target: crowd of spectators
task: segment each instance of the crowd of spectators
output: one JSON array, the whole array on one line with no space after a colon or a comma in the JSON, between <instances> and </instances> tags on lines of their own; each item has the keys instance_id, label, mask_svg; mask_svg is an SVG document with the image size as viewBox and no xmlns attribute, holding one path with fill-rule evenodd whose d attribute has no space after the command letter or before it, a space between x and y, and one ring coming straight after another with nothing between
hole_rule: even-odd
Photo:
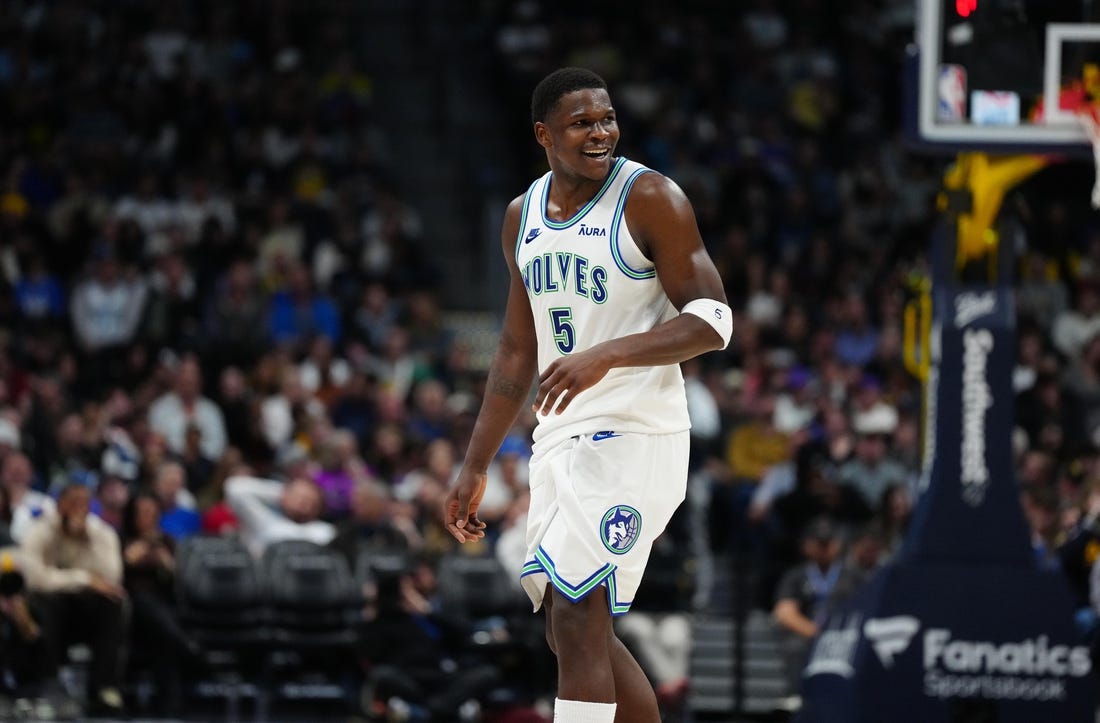
<instances>
[{"instance_id":1,"label":"crowd of spectators","mask_svg":"<svg viewBox=\"0 0 1100 723\"><path fill-rule=\"evenodd\" d=\"M305 14L288 3L62 2L5 2L0 11L0 539L14 543L30 595L29 607L0 591L5 629L31 651L45 633L54 667L71 633L91 640L95 704L116 707L121 673L101 637L129 627L134 645L157 644L180 667L199 653L172 619L173 549L191 535L239 534L256 556L276 540L302 539L333 546L352 560L365 546L405 550L428 562L455 551L438 523L440 504L471 429L484 378L445 316L429 255L415 253L439 219L421 218L411 197L389 183L378 113L399 113L375 96L350 4L335 2ZM687 673L688 615L713 599L704 559L749 549L760 575L758 604L769 610L807 549L829 565L847 554L826 545L843 534L862 562L887 560L904 535L920 460L920 387L901 363L901 309L923 264L943 161L907 153L900 137L900 67L913 20L910 1L752 0L714 17L703 3L640 2L627 17L583 3L521 1L472 4L471 24L492 29L493 82L514 167L497 169L517 194L542 167L526 114L530 90L543 74L562 64L586 65L609 80L623 130L622 152L672 177L687 191L737 317L731 348L684 365L693 423L692 494L655 555L652 578L667 594L640 593L636 626L623 632L658 652L638 651L669 706L683 699ZM1010 200L1025 223L1019 299L1016 456L1038 555L1048 556L1100 514L1100 235L1094 217L1040 188ZM525 412L493 465L482 510L490 536L465 554L495 554L519 571L532 417ZM813 634L815 603L782 605L779 619ZM97 636L71 623L94 613ZM156 675L171 690L170 669Z\"/></svg>"},{"instance_id":2,"label":"crowd of spectators","mask_svg":"<svg viewBox=\"0 0 1100 723\"><path fill-rule=\"evenodd\" d=\"M159 654L151 656L162 705L177 710L180 699L177 671L202 654L173 618L175 549L192 535L238 533L258 559L273 541L300 539L337 547L353 558L364 542L439 555L450 550L435 525L439 503L467 429L481 376L443 323L432 268L416 248L425 224L390 181L372 79L360 59L363 27L354 4L160 3L14 2L0 9L0 257L0 537L0 545L13 545L11 586L25 603L5 605L3 616L29 651L40 637L49 653L37 678L54 679L73 642L85 642L91 650L88 710L122 705L125 642ZM512 474L498 484L496 516L503 519L519 492Z\"/></svg>"}]
</instances>

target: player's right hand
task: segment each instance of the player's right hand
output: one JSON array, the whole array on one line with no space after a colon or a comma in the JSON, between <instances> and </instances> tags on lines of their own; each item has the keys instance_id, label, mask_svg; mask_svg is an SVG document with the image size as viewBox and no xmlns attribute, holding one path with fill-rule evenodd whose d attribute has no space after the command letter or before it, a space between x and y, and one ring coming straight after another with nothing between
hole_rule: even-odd
<instances>
[{"instance_id":1,"label":"player's right hand","mask_svg":"<svg viewBox=\"0 0 1100 723\"><path fill-rule=\"evenodd\" d=\"M461 543L478 540L484 537L485 523L477 519L477 511L484 495L487 478L485 473L472 472L463 468L455 482L449 490L444 502L443 516L445 529Z\"/></svg>"}]
</instances>

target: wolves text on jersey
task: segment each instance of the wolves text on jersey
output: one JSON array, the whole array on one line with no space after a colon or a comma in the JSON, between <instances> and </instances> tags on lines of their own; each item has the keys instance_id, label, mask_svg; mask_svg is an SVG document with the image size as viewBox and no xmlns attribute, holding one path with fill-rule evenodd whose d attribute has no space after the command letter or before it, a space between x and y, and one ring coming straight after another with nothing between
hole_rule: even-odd
<instances>
[{"instance_id":1,"label":"wolves text on jersey","mask_svg":"<svg viewBox=\"0 0 1100 723\"><path fill-rule=\"evenodd\" d=\"M607 300L607 284L608 274L604 266L592 266L587 258L570 252L560 251L544 253L529 260L521 272L525 287L534 295L552 292L573 290L577 295L591 299L594 303L601 304Z\"/></svg>"}]
</instances>

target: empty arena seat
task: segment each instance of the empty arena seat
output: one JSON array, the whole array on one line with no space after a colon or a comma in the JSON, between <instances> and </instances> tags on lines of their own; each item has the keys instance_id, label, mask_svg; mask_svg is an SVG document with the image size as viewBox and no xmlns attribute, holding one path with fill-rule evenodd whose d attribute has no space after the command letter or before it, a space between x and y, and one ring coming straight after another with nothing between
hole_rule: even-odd
<instances>
[{"instance_id":1,"label":"empty arena seat","mask_svg":"<svg viewBox=\"0 0 1100 723\"><path fill-rule=\"evenodd\" d=\"M437 571L438 586L445 608L462 611L473 620L494 616L507 616L527 609L527 599L510 580L507 572L494 556L473 556L454 553L440 559Z\"/></svg>"},{"instance_id":2,"label":"empty arena seat","mask_svg":"<svg viewBox=\"0 0 1100 723\"><path fill-rule=\"evenodd\" d=\"M263 557L264 598L268 608L268 620L274 641L298 644L335 645L349 644L354 641L354 624L358 621L361 594L345 558L335 550L306 541L285 541L270 545Z\"/></svg>"},{"instance_id":3,"label":"empty arena seat","mask_svg":"<svg viewBox=\"0 0 1100 723\"><path fill-rule=\"evenodd\" d=\"M362 595L345 556L336 550L305 541L284 541L273 544L266 549L262 560L264 589L269 637L266 673L272 700L284 699L341 701L351 710L354 706L359 683L359 674L354 655L362 613Z\"/></svg>"},{"instance_id":4,"label":"empty arena seat","mask_svg":"<svg viewBox=\"0 0 1100 723\"><path fill-rule=\"evenodd\" d=\"M199 698L216 698L226 700L228 719L236 719L241 698L255 699L258 710L264 709L265 699L263 664L267 648L268 634L260 568L238 538L231 536L194 536L180 541L177 551L176 595L181 626L203 647L204 668L189 684L190 695Z\"/></svg>"},{"instance_id":5,"label":"empty arena seat","mask_svg":"<svg viewBox=\"0 0 1100 723\"><path fill-rule=\"evenodd\" d=\"M255 562L240 540L234 537L198 537L183 539L177 553L177 599L183 624L205 642L209 640L224 642L228 639L255 639L262 636L264 609L260 572Z\"/></svg>"},{"instance_id":6,"label":"empty arena seat","mask_svg":"<svg viewBox=\"0 0 1100 723\"><path fill-rule=\"evenodd\" d=\"M386 550L363 546L359 551L356 557L356 563L354 573L356 583L362 588L368 588L376 585L380 577L396 577L407 571L410 565L410 558L407 552L399 550Z\"/></svg>"}]
</instances>

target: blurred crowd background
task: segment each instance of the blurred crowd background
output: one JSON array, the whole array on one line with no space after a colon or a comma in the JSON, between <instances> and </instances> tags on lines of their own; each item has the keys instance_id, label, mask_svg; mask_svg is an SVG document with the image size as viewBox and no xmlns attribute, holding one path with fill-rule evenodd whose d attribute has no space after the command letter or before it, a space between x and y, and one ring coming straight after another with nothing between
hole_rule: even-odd
<instances>
[{"instance_id":1,"label":"blurred crowd background","mask_svg":"<svg viewBox=\"0 0 1100 723\"><path fill-rule=\"evenodd\" d=\"M384 589L410 619L441 621L439 563L457 555L496 559L512 578L521 566L531 415L523 414L495 462L481 515L490 525L485 543L461 549L439 528L440 505L476 416L504 294L497 225L504 205L546 167L529 129L529 92L544 74L562 65L585 65L607 78L622 130L620 152L672 177L688 194L736 315L734 341L727 350L684 364L693 426L692 493L655 553L650 582L622 633L641 647L667 640L666 649L639 653L670 711L686 700L691 615L721 608L720 571L733 554L751 561L752 604L807 640L833 587L807 591L791 576L807 559L826 571L840 558L864 574L889 558L904 536L920 462L920 385L902 365L902 308L927 271L924 259L946 159L912 153L902 139L902 63L913 32L913 3L901 0L752 0L715 10L709 2L634 2L629 12L578 2L269 2L13 0L0 8L0 536L14 550L3 561L4 639L47 646L51 665L1 680L50 681L65 664L70 640L91 639L90 708L130 707L143 647L165 644L178 653L157 684L180 689L154 701L187 710L186 670L203 667L204 646L180 623L176 556L196 537L233 536L258 560L282 540L303 540L338 551L352 571L370 568L360 557L401 553L396 589L376 583L367 626L385 614ZM1015 459L1037 559L1072 575L1088 630L1090 558L1067 550L1100 512L1100 229L1088 205L1091 164L1067 161L1042 172L1010 195L1004 207L1021 222L1012 243L1019 253ZM471 680L468 700L425 702L423 692L385 694L367 713L396 716L434 705L474 720L488 690L510 681L515 721L553 691L552 662L537 637L526 655L535 675ZM399 649L359 629L349 670L365 677L389 664L422 670L425 661L388 660ZM415 87L394 81L433 66L440 37L467 63ZM84 624L89 614L129 642L130 662L108 658ZM436 627L430 635L440 660L458 655ZM434 163L456 177L448 188L429 185ZM409 66L380 51L408 39ZM445 111L457 102L472 119L457 130Z\"/></svg>"}]
</instances>

